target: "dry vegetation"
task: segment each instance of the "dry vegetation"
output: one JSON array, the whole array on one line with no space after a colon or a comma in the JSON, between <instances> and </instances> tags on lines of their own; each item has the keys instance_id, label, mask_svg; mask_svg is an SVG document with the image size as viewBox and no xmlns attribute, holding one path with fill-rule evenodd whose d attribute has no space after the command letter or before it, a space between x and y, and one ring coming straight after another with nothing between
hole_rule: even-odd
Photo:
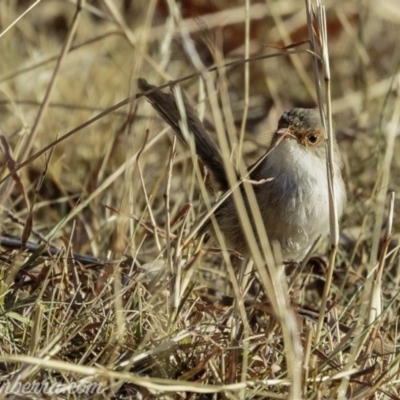
<instances>
[{"instance_id":1,"label":"dry vegetation","mask_svg":"<svg viewBox=\"0 0 400 400\"><path fill-rule=\"evenodd\" d=\"M329 244L321 244L307 263L263 268L258 260L239 278L222 243L212 249L201 237L186 241L206 204L215 200L203 187L200 168L190 151L179 143L142 98L135 99L137 78L141 76L158 85L195 74L181 83L217 141L222 133L217 120L222 118L236 155L238 147L247 165L263 153L282 109L292 106L317 106L312 56L303 51L310 48L305 3L298 1L252 1L247 14L244 1L186 1L180 12L173 1L149 1L88 1L80 11L73 1L4 0L0 2L0 172L0 234L0 382L7 383L44 382L63 385L64 393L30 393L31 398L48 398L329 399L398 399L400 395L399 349L400 281L398 248L400 163L398 139L400 112L400 9L397 0L374 2L329 1L326 5L331 72L332 112L344 165L343 172L348 194L348 205L341 223L339 248L335 263L329 268ZM70 384L99 383L102 394L79 394ZM225 67L227 63L243 60L247 49L252 57L269 54L278 56ZM257 295L245 293L255 280L259 282ZM328 291L324 292L325 276L334 275ZM6 398L29 398L18 391ZM238 138L245 132L243 149ZM205 70L217 64L218 72ZM246 19L251 29L246 35ZM18 173L8 176L19 165Z\"/></svg>"}]
</instances>

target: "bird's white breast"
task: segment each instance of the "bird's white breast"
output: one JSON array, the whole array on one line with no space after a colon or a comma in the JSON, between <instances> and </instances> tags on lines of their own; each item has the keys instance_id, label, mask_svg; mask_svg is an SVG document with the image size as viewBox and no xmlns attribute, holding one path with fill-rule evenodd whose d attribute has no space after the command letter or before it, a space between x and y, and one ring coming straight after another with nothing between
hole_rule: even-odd
<instances>
[{"instance_id":1,"label":"bird's white breast","mask_svg":"<svg viewBox=\"0 0 400 400\"><path fill-rule=\"evenodd\" d=\"M329 203L326 164L325 157L299 144L293 139L285 139L268 155L262 175L266 178L272 178L271 182L265 184L270 186L264 202L260 206L267 231L270 240L277 240L281 245L283 256L286 260L298 260L304 257L310 247L320 235L325 236L329 231ZM343 184L338 166L336 173L335 186L335 197L339 217L342 213L345 197Z\"/></svg>"}]
</instances>

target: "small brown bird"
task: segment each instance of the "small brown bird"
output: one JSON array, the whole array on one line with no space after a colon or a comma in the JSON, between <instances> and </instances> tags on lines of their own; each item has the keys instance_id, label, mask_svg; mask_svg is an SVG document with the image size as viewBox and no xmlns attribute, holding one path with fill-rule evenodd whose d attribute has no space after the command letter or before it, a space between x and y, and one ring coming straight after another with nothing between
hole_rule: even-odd
<instances>
[{"instance_id":1,"label":"small brown bird","mask_svg":"<svg viewBox=\"0 0 400 400\"><path fill-rule=\"evenodd\" d=\"M254 190L269 240L280 244L284 261L301 260L319 236L326 236L329 231L329 207L326 162L326 150L322 124L318 113L311 109L294 108L284 112L278 123L278 128L273 137L270 147L271 152L254 169L250 167L250 179L261 183L254 185ZM217 189L227 191L229 186L220 151L210 137L182 92L188 130L194 137L196 152L211 173ZM180 139L185 142L180 126L182 118L173 93L163 92L143 79L139 79L138 86L162 118L169 124ZM229 247L245 255L249 255L248 245L236 212L233 200L230 196L215 212L216 219ZM341 176L341 162L336 140L334 144L334 177L335 199L339 218L346 203L345 187ZM212 235L212 223L207 226Z\"/></svg>"}]
</instances>

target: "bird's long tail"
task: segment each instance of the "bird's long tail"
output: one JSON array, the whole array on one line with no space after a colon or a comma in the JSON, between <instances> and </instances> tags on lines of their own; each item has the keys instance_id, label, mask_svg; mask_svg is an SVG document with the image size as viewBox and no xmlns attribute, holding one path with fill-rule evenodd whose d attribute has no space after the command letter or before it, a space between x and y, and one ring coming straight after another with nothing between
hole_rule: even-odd
<instances>
[{"instance_id":1,"label":"bird's long tail","mask_svg":"<svg viewBox=\"0 0 400 400\"><path fill-rule=\"evenodd\" d=\"M193 135L195 142L196 152L211 173L215 182L218 186L219 190L227 190L229 187L228 182L224 168L221 154L214 142L210 138L203 125L195 113L184 93L182 92L183 103L186 122L189 133ZM160 90L155 86L150 84L144 79L138 79L138 86L141 91L147 98L158 113L171 127L176 134L182 141L186 143L182 130L183 118L182 113L177 104L176 98L172 92L167 93Z\"/></svg>"}]
</instances>

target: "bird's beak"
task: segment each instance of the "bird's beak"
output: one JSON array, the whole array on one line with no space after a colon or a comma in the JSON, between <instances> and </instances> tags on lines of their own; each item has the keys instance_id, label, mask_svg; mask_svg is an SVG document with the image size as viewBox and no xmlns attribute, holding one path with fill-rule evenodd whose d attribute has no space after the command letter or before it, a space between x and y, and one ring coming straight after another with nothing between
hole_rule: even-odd
<instances>
[{"instance_id":1,"label":"bird's beak","mask_svg":"<svg viewBox=\"0 0 400 400\"><path fill-rule=\"evenodd\" d=\"M282 129L278 129L276 133L277 135L282 137L283 140L285 138L296 139L296 136L292 134L291 130L288 128L280 128Z\"/></svg>"}]
</instances>

